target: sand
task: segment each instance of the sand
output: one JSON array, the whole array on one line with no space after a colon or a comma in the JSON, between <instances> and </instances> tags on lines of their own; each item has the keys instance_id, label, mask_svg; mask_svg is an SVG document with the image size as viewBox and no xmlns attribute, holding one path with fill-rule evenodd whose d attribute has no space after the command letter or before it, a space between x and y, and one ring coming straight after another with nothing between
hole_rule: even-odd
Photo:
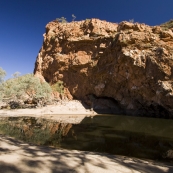
<instances>
[{"instance_id":1,"label":"sand","mask_svg":"<svg viewBox=\"0 0 173 173\"><path fill-rule=\"evenodd\" d=\"M0 110L0 116L16 116L14 117L21 116L25 116L40 117L49 119L53 119L63 123L70 123L77 124L81 122L86 116L93 116L97 115L97 113L89 109L85 109L85 108L80 101L74 100L72 101L63 101L59 103L56 105L49 105L45 107L40 108L26 109L21 109L5 110L7 109Z\"/></svg>"},{"instance_id":2,"label":"sand","mask_svg":"<svg viewBox=\"0 0 173 173\"><path fill-rule=\"evenodd\" d=\"M100 153L89 152L72 150L56 149L48 147L42 147L28 144L14 139L10 137L7 137L0 135L0 173L62 173L68 172L87 173L167 173L173 173L173 166L166 165L161 163L155 163L151 161L146 161L138 159Z\"/></svg>"}]
</instances>

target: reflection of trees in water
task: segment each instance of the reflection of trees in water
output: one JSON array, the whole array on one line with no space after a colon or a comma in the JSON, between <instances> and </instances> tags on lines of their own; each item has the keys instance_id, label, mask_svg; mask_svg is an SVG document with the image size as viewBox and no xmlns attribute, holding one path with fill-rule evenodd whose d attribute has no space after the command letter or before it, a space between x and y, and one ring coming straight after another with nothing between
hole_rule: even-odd
<instances>
[{"instance_id":1,"label":"reflection of trees in water","mask_svg":"<svg viewBox=\"0 0 173 173\"><path fill-rule=\"evenodd\" d=\"M1 133L29 142L34 143L40 145L48 145L57 144L54 146L60 145L60 144L62 140L62 136L66 136L72 126L71 124L66 124L68 123L62 124L54 121L42 119L34 119L36 120L35 122L33 118L16 118L16 122L14 119L11 121L7 118L3 121L2 119L0 126L0 129ZM56 143L55 141L56 139Z\"/></svg>"}]
</instances>

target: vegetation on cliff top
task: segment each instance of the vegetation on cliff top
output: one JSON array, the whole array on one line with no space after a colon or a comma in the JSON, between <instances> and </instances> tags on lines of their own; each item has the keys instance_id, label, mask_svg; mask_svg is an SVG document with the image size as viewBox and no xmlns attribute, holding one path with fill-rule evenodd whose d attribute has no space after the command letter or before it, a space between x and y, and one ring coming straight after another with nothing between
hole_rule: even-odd
<instances>
[{"instance_id":1,"label":"vegetation on cliff top","mask_svg":"<svg viewBox=\"0 0 173 173\"><path fill-rule=\"evenodd\" d=\"M173 19L169 20L169 21L164 23L160 25L163 29L172 29L173 27Z\"/></svg>"}]
</instances>

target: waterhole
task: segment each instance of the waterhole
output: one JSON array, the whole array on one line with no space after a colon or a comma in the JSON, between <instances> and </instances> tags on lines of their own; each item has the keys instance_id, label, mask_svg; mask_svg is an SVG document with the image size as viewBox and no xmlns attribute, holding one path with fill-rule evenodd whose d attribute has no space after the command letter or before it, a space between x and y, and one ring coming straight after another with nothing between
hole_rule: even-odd
<instances>
[{"instance_id":1,"label":"waterhole","mask_svg":"<svg viewBox=\"0 0 173 173\"><path fill-rule=\"evenodd\" d=\"M118 115L98 115L93 117L85 117L80 124L61 123L55 120L51 120L42 118L28 117L0 117L0 134L11 136L16 138L33 144L49 146L59 148L88 151L104 152L112 154L124 155L126 156L150 159L157 160L171 160L173 156L167 156L168 151L173 151L173 120L163 119L150 118L138 117L122 116Z\"/></svg>"}]
</instances>

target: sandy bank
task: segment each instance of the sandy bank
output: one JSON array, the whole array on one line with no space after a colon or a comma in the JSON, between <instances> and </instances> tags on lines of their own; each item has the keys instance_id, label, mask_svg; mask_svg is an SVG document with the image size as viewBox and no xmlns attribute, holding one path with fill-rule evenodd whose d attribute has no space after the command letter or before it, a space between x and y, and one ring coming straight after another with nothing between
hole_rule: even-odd
<instances>
[{"instance_id":1,"label":"sandy bank","mask_svg":"<svg viewBox=\"0 0 173 173\"><path fill-rule=\"evenodd\" d=\"M7 109L0 110L0 114L1 118L3 116L26 116L39 117L57 120L57 121L65 123L75 123L75 124L79 123L87 116L92 116L96 115L96 112L89 110L91 109L86 109L79 101L75 100L71 101L66 102L66 101L58 103L57 105L49 105L45 107L39 108L27 109L23 109L5 110Z\"/></svg>"},{"instance_id":2,"label":"sandy bank","mask_svg":"<svg viewBox=\"0 0 173 173\"><path fill-rule=\"evenodd\" d=\"M9 137L7 137L0 135L0 173L34 173L42 172L43 173L59 173L63 172L87 173L132 173L169 173L173 172L173 166L171 166L159 163L155 163L151 161L147 161L120 156L111 155L91 152L88 152L72 150L56 149L47 147L43 147L32 145L27 144Z\"/></svg>"}]
</instances>

